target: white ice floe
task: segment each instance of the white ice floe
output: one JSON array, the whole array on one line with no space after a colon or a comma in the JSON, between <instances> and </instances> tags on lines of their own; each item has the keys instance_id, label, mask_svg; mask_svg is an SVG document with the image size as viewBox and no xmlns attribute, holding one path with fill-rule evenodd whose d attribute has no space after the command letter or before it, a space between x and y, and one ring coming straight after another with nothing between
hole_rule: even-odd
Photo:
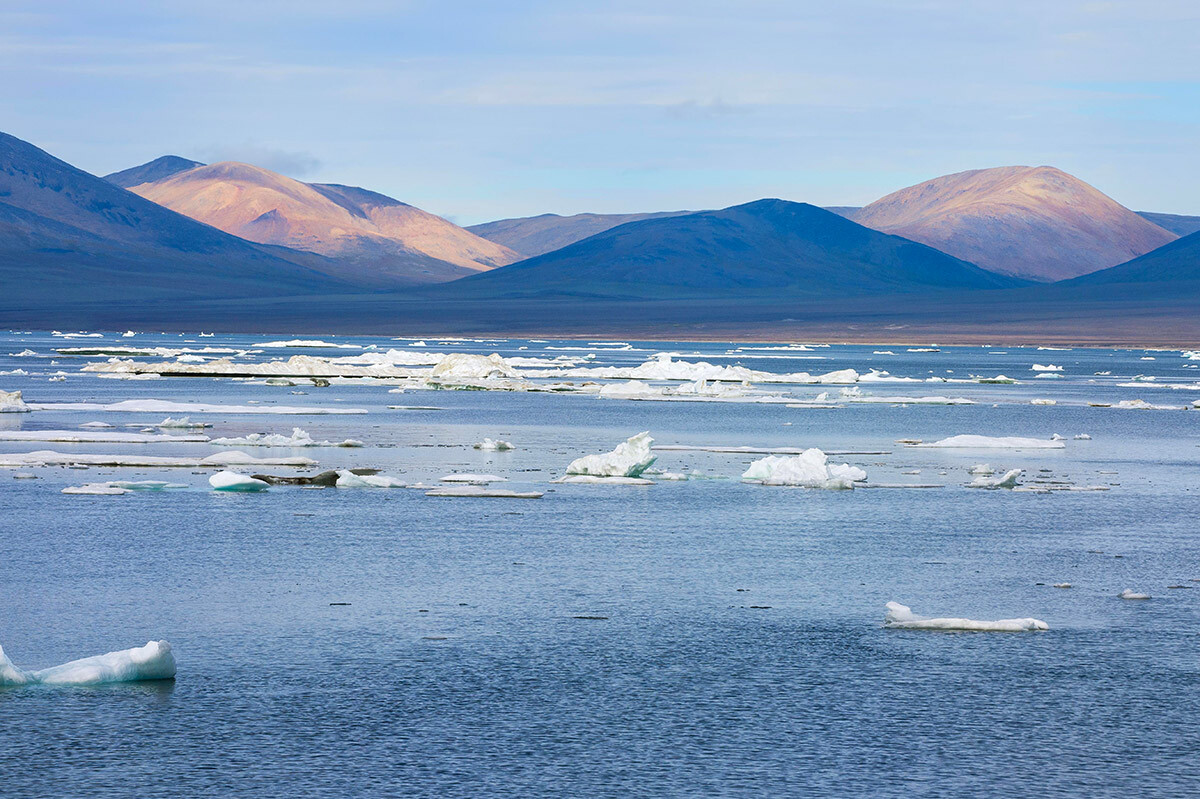
<instances>
[{"instance_id":1,"label":"white ice floe","mask_svg":"<svg viewBox=\"0 0 1200 799\"><path fill-rule=\"evenodd\" d=\"M0 413L23 413L32 410L23 400L21 391L0 391Z\"/></svg>"},{"instance_id":2,"label":"white ice floe","mask_svg":"<svg viewBox=\"0 0 1200 799\"><path fill-rule=\"evenodd\" d=\"M553 480L552 483L578 484L619 485L654 485L655 481L639 477L619 476L604 476L585 474L570 474Z\"/></svg>"},{"instance_id":3,"label":"white ice floe","mask_svg":"<svg viewBox=\"0 0 1200 799\"><path fill-rule=\"evenodd\" d=\"M188 487L185 484L173 483L165 481L147 480L140 481L110 481L108 485L130 491L149 491L154 492L172 489L179 489Z\"/></svg>"},{"instance_id":4,"label":"white ice floe","mask_svg":"<svg viewBox=\"0 0 1200 799\"><path fill-rule=\"evenodd\" d=\"M1018 480L1023 470L1019 469L1013 469L1000 476L994 476L980 475L966 485L969 488L998 489L1004 489L1013 488L1018 485Z\"/></svg>"},{"instance_id":5,"label":"white ice floe","mask_svg":"<svg viewBox=\"0 0 1200 799\"><path fill-rule=\"evenodd\" d=\"M404 488L408 487L406 483L396 478L385 475L358 475L349 470L337 470L338 477L335 485L340 488Z\"/></svg>"},{"instance_id":6,"label":"white ice floe","mask_svg":"<svg viewBox=\"0 0 1200 799\"><path fill-rule=\"evenodd\" d=\"M612 452L584 456L571 462L566 469L566 475L583 475L597 477L627 477L638 478L657 458L651 451L653 441L648 432L642 432L619 444Z\"/></svg>"},{"instance_id":7,"label":"white ice floe","mask_svg":"<svg viewBox=\"0 0 1200 799\"><path fill-rule=\"evenodd\" d=\"M8 353L12 357L33 357L37 355L37 353L30 349L26 349L22 351L14 353Z\"/></svg>"},{"instance_id":8,"label":"white ice floe","mask_svg":"<svg viewBox=\"0 0 1200 799\"><path fill-rule=\"evenodd\" d=\"M1092 437L1088 434L1084 433L1080 433L1073 436L1074 440L1091 440Z\"/></svg>"},{"instance_id":9,"label":"white ice floe","mask_svg":"<svg viewBox=\"0 0 1200 799\"><path fill-rule=\"evenodd\" d=\"M444 476L438 479L442 482L482 485L494 482L500 482L507 481L507 478L501 476L489 474L459 473Z\"/></svg>"},{"instance_id":10,"label":"white ice floe","mask_svg":"<svg viewBox=\"0 0 1200 799\"><path fill-rule=\"evenodd\" d=\"M241 492L259 492L268 490L270 486L267 482L229 470L223 470L209 477L209 485L216 491Z\"/></svg>"},{"instance_id":11,"label":"white ice floe","mask_svg":"<svg viewBox=\"0 0 1200 799\"><path fill-rule=\"evenodd\" d=\"M368 413L365 409L348 408L300 407L273 405L231 405L196 403L185 403L153 399L129 400L106 404L75 402L51 403L30 403L29 408L36 411L73 411L78 410L108 412L161 413L256 414L301 415L359 415Z\"/></svg>"},{"instance_id":12,"label":"white ice floe","mask_svg":"<svg viewBox=\"0 0 1200 799\"><path fill-rule=\"evenodd\" d=\"M204 458L179 458L155 456L140 456L105 454L60 453L53 451L34 451L36 452L0 454L0 467L11 468L38 466L71 466L75 465L125 467L198 467L232 465L267 465L305 467L315 465L316 461L302 457L272 458L258 458L239 451L218 452Z\"/></svg>"},{"instance_id":13,"label":"white ice floe","mask_svg":"<svg viewBox=\"0 0 1200 799\"><path fill-rule=\"evenodd\" d=\"M108 483L89 483L79 486L69 486L63 489L60 493L72 495L122 495L130 492L128 489L115 486Z\"/></svg>"},{"instance_id":14,"label":"white ice floe","mask_svg":"<svg viewBox=\"0 0 1200 799\"><path fill-rule=\"evenodd\" d=\"M817 448L810 448L795 456L769 456L752 462L742 475L742 479L772 486L798 486L827 489L852 489L855 483L865 481L868 475L862 469L846 464L828 464L826 453Z\"/></svg>"},{"instance_id":15,"label":"white ice floe","mask_svg":"<svg viewBox=\"0 0 1200 799\"><path fill-rule=\"evenodd\" d=\"M0 441L30 441L64 443L201 443L209 441L205 435L176 435L133 433L114 431L89 430L85 431L67 430L41 430L39 431L0 431Z\"/></svg>"},{"instance_id":16,"label":"white ice floe","mask_svg":"<svg viewBox=\"0 0 1200 799\"><path fill-rule=\"evenodd\" d=\"M982 621L963 618L925 618L913 614L910 608L896 602L887 602L884 626L894 629L944 630L994 632L1016 632L1049 630L1046 622L1033 618L1018 618L993 621Z\"/></svg>"},{"instance_id":17,"label":"white ice floe","mask_svg":"<svg viewBox=\"0 0 1200 799\"><path fill-rule=\"evenodd\" d=\"M965 448L978 449L1001 448L1028 449L1036 448L1043 449L1060 449L1065 447L1064 442L1059 441L1018 437L998 437L978 435L957 435L933 442L924 442L910 446L929 448Z\"/></svg>"},{"instance_id":18,"label":"white ice floe","mask_svg":"<svg viewBox=\"0 0 1200 799\"><path fill-rule=\"evenodd\" d=\"M160 422L152 426L164 429L200 429L211 428L213 424L201 422L192 422L189 417L184 416L179 418L173 418L169 417L165 418ZM102 423L91 423L94 424L104 424Z\"/></svg>"},{"instance_id":19,"label":"white ice floe","mask_svg":"<svg viewBox=\"0 0 1200 799\"><path fill-rule=\"evenodd\" d=\"M537 499L543 497L543 492L533 491L517 491L506 489L489 488L481 486L457 486L437 488L425 492L425 496L432 497L479 497L502 498Z\"/></svg>"},{"instance_id":20,"label":"white ice floe","mask_svg":"<svg viewBox=\"0 0 1200 799\"><path fill-rule=\"evenodd\" d=\"M653 386L641 381L631 380L624 383L614 383L601 386L598 392L598 396L605 398L632 399L663 398L664 394L664 388Z\"/></svg>"},{"instance_id":21,"label":"white ice floe","mask_svg":"<svg viewBox=\"0 0 1200 799\"><path fill-rule=\"evenodd\" d=\"M974 475L991 475L995 473L995 470L988 464L976 464L968 469L968 473Z\"/></svg>"},{"instance_id":22,"label":"white ice floe","mask_svg":"<svg viewBox=\"0 0 1200 799\"><path fill-rule=\"evenodd\" d=\"M1033 371L1044 372L1061 372L1065 369L1060 365L1048 364L1043 365L1034 363L1031 368Z\"/></svg>"},{"instance_id":23,"label":"white ice floe","mask_svg":"<svg viewBox=\"0 0 1200 799\"><path fill-rule=\"evenodd\" d=\"M1067 582L1061 583L1055 583L1052 587L1059 589L1069 589L1073 587L1071 583Z\"/></svg>"},{"instance_id":24,"label":"white ice floe","mask_svg":"<svg viewBox=\"0 0 1200 799\"><path fill-rule=\"evenodd\" d=\"M444 381L458 379L478 380L504 378L512 379L521 378L520 374L497 353L493 353L487 356L465 353L451 353L442 358L434 367L431 374L434 379Z\"/></svg>"},{"instance_id":25,"label":"white ice floe","mask_svg":"<svg viewBox=\"0 0 1200 799\"><path fill-rule=\"evenodd\" d=\"M80 424L80 428L91 429L110 429L116 426L105 422L95 421Z\"/></svg>"},{"instance_id":26,"label":"white ice floe","mask_svg":"<svg viewBox=\"0 0 1200 799\"><path fill-rule=\"evenodd\" d=\"M510 442L498 439L494 440L490 438L484 438L483 441L475 443L472 448L487 451L508 451L516 448Z\"/></svg>"},{"instance_id":27,"label":"white ice floe","mask_svg":"<svg viewBox=\"0 0 1200 799\"><path fill-rule=\"evenodd\" d=\"M1057 405L1057 401L1052 399L1040 398L1036 398L1029 401L1031 405L1049 406Z\"/></svg>"},{"instance_id":28,"label":"white ice floe","mask_svg":"<svg viewBox=\"0 0 1200 799\"><path fill-rule=\"evenodd\" d=\"M322 441L314 440L307 432L298 427L294 427L291 435L254 433L238 438L220 438L214 439L209 443L219 446L248 446L296 448L307 447L337 447L354 448L363 446L363 442L351 438L340 442Z\"/></svg>"},{"instance_id":29,"label":"white ice floe","mask_svg":"<svg viewBox=\"0 0 1200 799\"><path fill-rule=\"evenodd\" d=\"M1185 406L1165 405L1155 405L1141 399L1134 399L1130 400L1122 400L1112 406L1119 409L1158 410L1182 410Z\"/></svg>"},{"instance_id":30,"label":"white ice floe","mask_svg":"<svg viewBox=\"0 0 1200 799\"><path fill-rule=\"evenodd\" d=\"M1152 598L1149 594L1136 592L1127 588L1122 591L1118 596L1120 598L1126 600L1148 600Z\"/></svg>"},{"instance_id":31,"label":"white ice floe","mask_svg":"<svg viewBox=\"0 0 1200 799\"><path fill-rule=\"evenodd\" d=\"M273 348L325 348L348 349L361 349L361 345L332 343L316 339L307 340L297 339L282 341L272 341L256 343L252 346L256 347Z\"/></svg>"},{"instance_id":32,"label":"white ice floe","mask_svg":"<svg viewBox=\"0 0 1200 799\"><path fill-rule=\"evenodd\" d=\"M35 671L27 671L17 668L0 648L0 686L13 686L34 684L57 685L90 685L175 678L176 665L170 644L165 641L151 641L143 646L76 660L58 666Z\"/></svg>"}]
</instances>

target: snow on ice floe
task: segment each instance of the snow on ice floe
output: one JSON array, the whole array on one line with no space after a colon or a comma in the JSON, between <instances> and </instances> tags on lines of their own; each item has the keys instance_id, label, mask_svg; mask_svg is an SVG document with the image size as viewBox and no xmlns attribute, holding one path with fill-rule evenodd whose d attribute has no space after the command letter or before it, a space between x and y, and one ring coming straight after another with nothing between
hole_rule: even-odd
<instances>
[{"instance_id":1,"label":"snow on ice floe","mask_svg":"<svg viewBox=\"0 0 1200 799\"><path fill-rule=\"evenodd\" d=\"M223 470L209 477L209 483L213 490L233 492L259 492L268 490L270 485L265 481L229 470Z\"/></svg>"},{"instance_id":2,"label":"snow on ice floe","mask_svg":"<svg viewBox=\"0 0 1200 799\"><path fill-rule=\"evenodd\" d=\"M1018 484L1018 480L1023 471L1022 469L1013 469L1000 476L991 476L983 474L976 476L974 480L967 484L967 488L998 489L1004 489L1015 488Z\"/></svg>"},{"instance_id":3,"label":"snow on ice floe","mask_svg":"<svg viewBox=\"0 0 1200 799\"><path fill-rule=\"evenodd\" d=\"M1065 370L1063 366L1051 364L1038 364L1036 363L1032 365L1031 370L1041 372L1061 372Z\"/></svg>"},{"instance_id":4,"label":"snow on ice floe","mask_svg":"<svg viewBox=\"0 0 1200 799\"><path fill-rule=\"evenodd\" d=\"M1064 441L1060 441L1009 436L1005 437L998 437L978 435L957 435L933 442L925 442L909 445L910 446L929 448L970 448L975 449L998 448L1029 449L1060 449L1065 447Z\"/></svg>"},{"instance_id":5,"label":"snow on ice floe","mask_svg":"<svg viewBox=\"0 0 1200 799\"><path fill-rule=\"evenodd\" d=\"M176 674L176 664L170 643L164 641L151 641L143 646L76 660L55 667L34 671L27 671L17 668L0 647L0 686L13 686L39 684L48 685L91 685L149 680L172 679Z\"/></svg>"},{"instance_id":6,"label":"snow on ice floe","mask_svg":"<svg viewBox=\"0 0 1200 799\"><path fill-rule=\"evenodd\" d=\"M484 438L483 441L475 443L472 448L487 451L508 451L516 448L510 442L498 439L494 440L490 438Z\"/></svg>"},{"instance_id":7,"label":"snow on ice floe","mask_svg":"<svg viewBox=\"0 0 1200 799\"><path fill-rule=\"evenodd\" d=\"M190 435L177 435L134 433L115 431L93 430L82 431L70 430L42 430L38 431L0 431L0 441L31 441L61 443L200 443L209 441L207 436L194 434Z\"/></svg>"},{"instance_id":8,"label":"snow on ice floe","mask_svg":"<svg viewBox=\"0 0 1200 799\"><path fill-rule=\"evenodd\" d=\"M337 476L336 487L341 488L407 488L408 484L396 478L385 475L360 475L348 470L337 470Z\"/></svg>"},{"instance_id":9,"label":"snow on ice floe","mask_svg":"<svg viewBox=\"0 0 1200 799\"><path fill-rule=\"evenodd\" d=\"M456 473L438 478L442 482L472 484L479 485L483 485L494 482L502 482L507 481L507 478L501 476L490 474Z\"/></svg>"},{"instance_id":10,"label":"snow on ice floe","mask_svg":"<svg viewBox=\"0 0 1200 799\"><path fill-rule=\"evenodd\" d=\"M612 452L583 456L571 462L565 471L568 476L615 477L638 478L657 458L651 451L653 441L648 432L642 432L619 444Z\"/></svg>"},{"instance_id":11,"label":"snow on ice floe","mask_svg":"<svg viewBox=\"0 0 1200 799\"><path fill-rule=\"evenodd\" d=\"M301 457L275 458L258 458L239 451L218 452L204 458L177 458L156 456L62 453L47 450L24 453L0 454L0 468L15 468L37 466L70 466L75 465L125 467L201 467L237 464L252 465L276 465L302 467L315 465L317 461Z\"/></svg>"},{"instance_id":12,"label":"snow on ice floe","mask_svg":"<svg viewBox=\"0 0 1200 799\"><path fill-rule=\"evenodd\" d=\"M364 446L363 442L352 439L348 439L338 442L314 440L307 432L298 427L294 427L291 435L253 433L241 438L215 438L209 443L219 446L241 446L286 447L296 448L303 447L337 447L354 448Z\"/></svg>"},{"instance_id":13,"label":"snow on ice floe","mask_svg":"<svg viewBox=\"0 0 1200 799\"><path fill-rule=\"evenodd\" d=\"M489 379L504 378L515 379L521 375L496 352L487 356L465 353L451 353L440 360L434 367L431 374L434 379Z\"/></svg>"},{"instance_id":14,"label":"snow on ice floe","mask_svg":"<svg viewBox=\"0 0 1200 799\"><path fill-rule=\"evenodd\" d=\"M185 417L175 418L167 417L160 422L151 426L163 429L200 429L211 428L213 424L201 422L192 422L189 417ZM90 423L93 424L105 424L103 423Z\"/></svg>"},{"instance_id":15,"label":"snow on ice floe","mask_svg":"<svg viewBox=\"0 0 1200 799\"><path fill-rule=\"evenodd\" d=\"M28 349L22 350L24 351L13 353L9 353L10 357L33 357L37 355L35 351Z\"/></svg>"},{"instance_id":16,"label":"snow on ice floe","mask_svg":"<svg viewBox=\"0 0 1200 799\"><path fill-rule=\"evenodd\" d=\"M1110 406L1119 409L1152 410L1183 410L1187 406L1165 405L1155 405L1141 399L1134 399L1130 400L1122 400Z\"/></svg>"},{"instance_id":17,"label":"snow on ice floe","mask_svg":"<svg viewBox=\"0 0 1200 799\"><path fill-rule=\"evenodd\" d=\"M887 612L885 616L884 627L892 629L942 630L993 632L1012 632L1041 631L1050 629L1046 622L1033 618L1019 618L990 621L982 621L963 618L928 618L915 615L908 606L891 601L886 604Z\"/></svg>"},{"instance_id":18,"label":"snow on ice floe","mask_svg":"<svg viewBox=\"0 0 1200 799\"><path fill-rule=\"evenodd\" d=\"M1149 594L1136 592L1131 589L1126 588L1117 596L1120 598L1126 600L1148 600L1152 598Z\"/></svg>"},{"instance_id":19,"label":"snow on ice floe","mask_svg":"<svg viewBox=\"0 0 1200 799\"><path fill-rule=\"evenodd\" d=\"M0 391L0 413L23 413L32 410L23 400L21 391Z\"/></svg>"},{"instance_id":20,"label":"snow on ice floe","mask_svg":"<svg viewBox=\"0 0 1200 799\"><path fill-rule=\"evenodd\" d=\"M130 492L128 489L115 486L108 483L89 483L79 486L69 486L62 489L61 493L71 495L122 495Z\"/></svg>"},{"instance_id":21,"label":"snow on ice floe","mask_svg":"<svg viewBox=\"0 0 1200 799\"><path fill-rule=\"evenodd\" d=\"M272 348L324 348L347 349L362 349L361 345L332 343L317 339L294 339L283 341L272 341L256 343L251 346L255 347Z\"/></svg>"},{"instance_id":22,"label":"snow on ice floe","mask_svg":"<svg viewBox=\"0 0 1200 799\"><path fill-rule=\"evenodd\" d=\"M536 499L543 498L543 492L533 491L518 491L507 489L493 488L481 486L456 486L435 488L425 492L426 497L479 497L502 498Z\"/></svg>"},{"instance_id":23,"label":"snow on ice floe","mask_svg":"<svg viewBox=\"0 0 1200 799\"><path fill-rule=\"evenodd\" d=\"M1030 405L1048 406L1052 406L1057 404L1056 400L1044 398L1036 398L1030 400Z\"/></svg>"},{"instance_id":24,"label":"snow on ice floe","mask_svg":"<svg viewBox=\"0 0 1200 799\"><path fill-rule=\"evenodd\" d=\"M29 403L29 408L36 411L71 411L76 410L109 412L238 414L319 415L359 415L368 413L365 409L349 408L302 407L272 405L232 405L197 403L185 403L153 399L127 400L108 404L67 402L59 403Z\"/></svg>"},{"instance_id":25,"label":"snow on ice floe","mask_svg":"<svg viewBox=\"0 0 1200 799\"><path fill-rule=\"evenodd\" d=\"M743 480L774 486L797 486L827 489L852 489L855 483L865 481L868 475L862 469L846 464L828 464L826 453L816 448L810 448L795 456L769 456L752 462L742 476Z\"/></svg>"}]
</instances>

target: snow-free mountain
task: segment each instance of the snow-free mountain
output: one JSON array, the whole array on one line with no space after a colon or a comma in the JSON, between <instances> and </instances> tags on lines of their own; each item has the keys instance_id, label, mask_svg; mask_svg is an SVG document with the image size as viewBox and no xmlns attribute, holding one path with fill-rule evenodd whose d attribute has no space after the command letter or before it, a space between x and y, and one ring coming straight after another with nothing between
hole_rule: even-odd
<instances>
[{"instance_id":1,"label":"snow-free mountain","mask_svg":"<svg viewBox=\"0 0 1200 799\"><path fill-rule=\"evenodd\" d=\"M183 216L72 166L15 137L0 132L0 296L0 307L31 308L79 303L100 304L152 303L171 298L216 298L346 291L353 288L323 271L331 265L322 258L249 242Z\"/></svg>"},{"instance_id":2,"label":"snow-free mountain","mask_svg":"<svg viewBox=\"0 0 1200 799\"><path fill-rule=\"evenodd\" d=\"M355 280L387 287L399 282L424 283L449 280L517 261L521 257L508 248L482 238L442 218L392 198L360 188L333 184L307 184L253 165L236 162L223 162L179 171L162 179L130 186L131 191L182 214L247 240L315 253L341 261Z\"/></svg>"},{"instance_id":3,"label":"snow-free mountain","mask_svg":"<svg viewBox=\"0 0 1200 799\"><path fill-rule=\"evenodd\" d=\"M678 216L693 213L689 211L668 211L664 212L613 214L582 213L566 216L550 213L529 217L503 219L467 227L473 233L509 248L525 257L531 257L554 251L601 232L626 223L646 219Z\"/></svg>"},{"instance_id":4,"label":"snow-free mountain","mask_svg":"<svg viewBox=\"0 0 1200 799\"><path fill-rule=\"evenodd\" d=\"M995 272L1042 281L1052 281L1075 277L1119 264L1169 243L1178 236L1131 211L1083 181L1053 167L1012 166L962 172L944 176L894 192L850 214L861 225L916 240Z\"/></svg>"},{"instance_id":5,"label":"snow-free mountain","mask_svg":"<svg viewBox=\"0 0 1200 799\"><path fill-rule=\"evenodd\" d=\"M556 251L451 284L437 294L444 296L532 297L549 295L656 299L688 297L819 297L874 293L1003 288L1021 285L1023 281L988 271L919 243L874 231L810 204L767 199L715 211L636 221L620 225Z\"/></svg>"}]
</instances>

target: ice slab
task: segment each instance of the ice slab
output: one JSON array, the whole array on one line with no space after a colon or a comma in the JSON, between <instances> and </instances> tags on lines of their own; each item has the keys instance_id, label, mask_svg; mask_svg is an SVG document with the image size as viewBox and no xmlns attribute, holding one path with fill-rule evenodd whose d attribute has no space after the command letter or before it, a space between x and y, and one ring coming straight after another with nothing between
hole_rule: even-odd
<instances>
[{"instance_id":1,"label":"ice slab","mask_svg":"<svg viewBox=\"0 0 1200 799\"><path fill-rule=\"evenodd\" d=\"M22 391L0 391L0 413L23 413L31 411L33 409L22 400Z\"/></svg>"},{"instance_id":2,"label":"ice slab","mask_svg":"<svg viewBox=\"0 0 1200 799\"><path fill-rule=\"evenodd\" d=\"M270 487L268 483L250 476L227 470L223 470L211 476L209 482L213 489L218 491L241 492L257 492L266 491Z\"/></svg>"},{"instance_id":3,"label":"ice slab","mask_svg":"<svg viewBox=\"0 0 1200 799\"><path fill-rule=\"evenodd\" d=\"M895 629L944 630L995 632L1012 632L1039 631L1049 629L1046 622L1033 618L1019 618L990 621L982 621L963 618L925 618L913 614L910 608L891 600L886 606L885 627Z\"/></svg>"},{"instance_id":4,"label":"ice slab","mask_svg":"<svg viewBox=\"0 0 1200 799\"><path fill-rule=\"evenodd\" d=\"M35 684L54 685L91 685L149 680L172 679L176 674L176 664L170 643L164 641L151 641L143 646L81 659L50 668L34 671L27 671L17 668L0 648L0 686L11 686Z\"/></svg>"},{"instance_id":5,"label":"ice slab","mask_svg":"<svg viewBox=\"0 0 1200 799\"><path fill-rule=\"evenodd\" d=\"M30 409L39 411L72 410L115 412L236 414L321 415L358 415L367 413L366 409L346 408L304 407L273 405L231 405L196 403L185 403L153 399L140 400L128 400L107 404L66 402L62 403L29 403Z\"/></svg>"},{"instance_id":6,"label":"ice slab","mask_svg":"<svg viewBox=\"0 0 1200 799\"><path fill-rule=\"evenodd\" d=\"M852 489L855 482L865 481L868 475L862 469L846 464L828 464L826 453L816 448L811 448L796 456L769 456L752 462L742 476L743 480L758 482L764 485L781 486L797 486L827 489Z\"/></svg>"},{"instance_id":7,"label":"ice slab","mask_svg":"<svg viewBox=\"0 0 1200 799\"><path fill-rule=\"evenodd\" d=\"M1060 449L1065 447L1064 441L1060 441L1008 436L1004 437L998 437L978 435L958 435L932 442L922 442L911 446L930 448L962 448L981 449L1002 448L1025 449Z\"/></svg>"},{"instance_id":8,"label":"ice slab","mask_svg":"<svg viewBox=\"0 0 1200 799\"><path fill-rule=\"evenodd\" d=\"M113 432L94 430L83 431L67 430L42 430L40 431L0 431L0 441L31 441L61 443L203 443L209 440L207 436L195 434L191 435L177 435Z\"/></svg>"},{"instance_id":9,"label":"ice slab","mask_svg":"<svg viewBox=\"0 0 1200 799\"><path fill-rule=\"evenodd\" d=\"M1015 488L1018 484L1018 480L1023 470L1019 469L1013 469L1000 476L989 476L981 474L967 484L967 488L1000 489Z\"/></svg>"},{"instance_id":10,"label":"ice slab","mask_svg":"<svg viewBox=\"0 0 1200 799\"><path fill-rule=\"evenodd\" d=\"M501 476L489 474L459 473L442 476L439 480L443 482L473 484L480 485L495 482L500 482L507 481L507 478Z\"/></svg>"},{"instance_id":11,"label":"ice slab","mask_svg":"<svg viewBox=\"0 0 1200 799\"><path fill-rule=\"evenodd\" d=\"M1118 596L1120 598L1126 600L1147 600L1151 599L1151 595L1137 592L1127 588L1122 591Z\"/></svg>"},{"instance_id":12,"label":"ice slab","mask_svg":"<svg viewBox=\"0 0 1200 799\"><path fill-rule=\"evenodd\" d=\"M335 485L340 488L406 488L408 484L398 479L386 475L364 474L356 474L349 470L338 470Z\"/></svg>"},{"instance_id":13,"label":"ice slab","mask_svg":"<svg viewBox=\"0 0 1200 799\"><path fill-rule=\"evenodd\" d=\"M655 481L639 477L615 476L577 475L568 475L556 479L550 482L556 483L573 484L625 485L654 485Z\"/></svg>"},{"instance_id":14,"label":"ice slab","mask_svg":"<svg viewBox=\"0 0 1200 799\"><path fill-rule=\"evenodd\" d=\"M216 466L232 464L277 465L302 467L315 465L316 461L301 457L275 458L259 458L237 451L220 452L203 458L176 458L156 456L138 456L103 454L63 453L45 450L25 453L0 454L0 467L9 468L36 466L70 466L74 465L128 467L162 467L166 468Z\"/></svg>"},{"instance_id":15,"label":"ice slab","mask_svg":"<svg viewBox=\"0 0 1200 799\"><path fill-rule=\"evenodd\" d=\"M62 489L61 493L72 495L122 495L130 492L128 489L115 486L108 483L89 483L79 486L70 486Z\"/></svg>"},{"instance_id":16,"label":"ice slab","mask_svg":"<svg viewBox=\"0 0 1200 799\"><path fill-rule=\"evenodd\" d=\"M341 442L321 441L314 440L307 432L298 427L294 427L291 435L253 433L243 437L221 438L214 439L209 443L219 446L245 446L298 448L303 447L345 447L349 448L362 447L364 442L352 439L347 439Z\"/></svg>"},{"instance_id":17,"label":"ice slab","mask_svg":"<svg viewBox=\"0 0 1200 799\"><path fill-rule=\"evenodd\" d=\"M651 451L653 441L648 432L643 432L631 437L617 446L612 452L585 456L572 461L566 469L567 475L582 475L598 477L639 477L657 458Z\"/></svg>"},{"instance_id":18,"label":"ice slab","mask_svg":"<svg viewBox=\"0 0 1200 799\"><path fill-rule=\"evenodd\" d=\"M456 486L452 487L437 488L427 491L424 496L435 497L482 497L503 498L536 499L543 497L543 492L531 491L518 491L506 489L487 488L480 486Z\"/></svg>"}]
</instances>

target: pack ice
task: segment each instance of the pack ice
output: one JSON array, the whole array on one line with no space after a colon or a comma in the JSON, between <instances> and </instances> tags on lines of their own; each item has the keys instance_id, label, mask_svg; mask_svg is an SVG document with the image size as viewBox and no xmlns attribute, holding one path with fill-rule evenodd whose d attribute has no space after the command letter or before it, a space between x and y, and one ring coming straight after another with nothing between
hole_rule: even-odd
<instances>
[{"instance_id":1,"label":"pack ice","mask_svg":"<svg viewBox=\"0 0 1200 799\"><path fill-rule=\"evenodd\" d=\"M76 660L58 666L35 671L26 671L16 667L0 648L0 686L11 686L35 684L58 685L88 685L174 678L176 674L176 665L170 644L165 640L149 642L143 646Z\"/></svg>"},{"instance_id":2,"label":"pack ice","mask_svg":"<svg viewBox=\"0 0 1200 799\"><path fill-rule=\"evenodd\" d=\"M862 469L845 464L829 464L825 453L817 448L810 448L795 456L768 456L752 462L742 476L743 480L759 482L764 485L787 486L798 486L827 489L852 489L855 482L866 481L867 475Z\"/></svg>"},{"instance_id":3,"label":"pack ice","mask_svg":"<svg viewBox=\"0 0 1200 799\"><path fill-rule=\"evenodd\" d=\"M894 629L945 630L999 632L1016 632L1049 630L1046 622L1033 618L1020 618L984 621L961 618L928 618L915 615L909 607L890 600L886 605L884 627Z\"/></svg>"}]
</instances>

